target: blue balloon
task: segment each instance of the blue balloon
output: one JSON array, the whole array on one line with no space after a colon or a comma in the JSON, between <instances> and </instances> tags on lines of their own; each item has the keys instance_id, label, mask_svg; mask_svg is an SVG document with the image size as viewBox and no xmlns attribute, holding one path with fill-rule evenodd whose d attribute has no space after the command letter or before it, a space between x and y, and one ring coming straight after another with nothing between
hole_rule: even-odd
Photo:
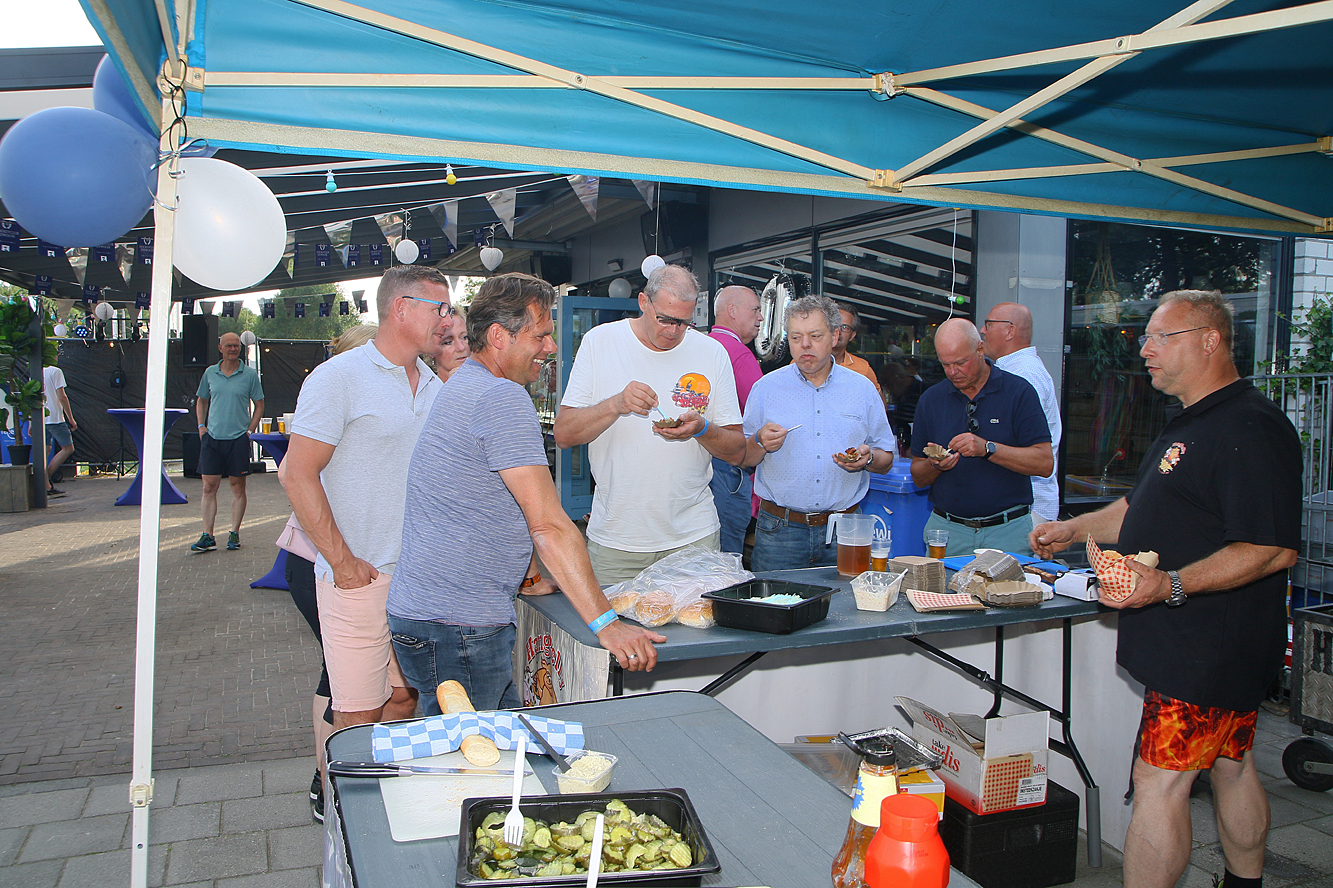
<instances>
[{"instance_id":1,"label":"blue balloon","mask_svg":"<svg viewBox=\"0 0 1333 888\"><path fill-rule=\"evenodd\" d=\"M116 67L110 56L104 56L96 69L93 85L93 104L95 109L112 116L142 131L155 142L158 140L158 133L141 110L138 102L125 79Z\"/></svg>"},{"instance_id":2,"label":"blue balloon","mask_svg":"<svg viewBox=\"0 0 1333 888\"><path fill-rule=\"evenodd\" d=\"M138 224L152 206L152 168L158 156L156 143L126 123L100 111L74 107L54 107L37 112L14 124L0 141L0 196L10 214L29 232L46 241L66 247L94 246L112 242Z\"/></svg>"}]
</instances>

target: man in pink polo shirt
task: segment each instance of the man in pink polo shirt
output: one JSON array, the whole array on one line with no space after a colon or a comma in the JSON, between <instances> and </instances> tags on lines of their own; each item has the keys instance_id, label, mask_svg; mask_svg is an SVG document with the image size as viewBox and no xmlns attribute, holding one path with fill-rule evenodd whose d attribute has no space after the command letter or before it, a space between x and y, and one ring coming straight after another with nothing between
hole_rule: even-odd
<instances>
[{"instance_id":1,"label":"man in pink polo shirt","mask_svg":"<svg viewBox=\"0 0 1333 888\"><path fill-rule=\"evenodd\" d=\"M749 345L755 339L762 321L759 298L753 290L743 286L733 285L721 289L716 295L714 306L715 321L709 335L721 343L727 352L732 365L740 407L743 413L750 388L763 376L759 363ZM745 534L752 514L751 496L753 480L751 470L735 467L715 457L712 461L713 474L710 485L721 524L721 551L743 554Z\"/></svg>"}]
</instances>

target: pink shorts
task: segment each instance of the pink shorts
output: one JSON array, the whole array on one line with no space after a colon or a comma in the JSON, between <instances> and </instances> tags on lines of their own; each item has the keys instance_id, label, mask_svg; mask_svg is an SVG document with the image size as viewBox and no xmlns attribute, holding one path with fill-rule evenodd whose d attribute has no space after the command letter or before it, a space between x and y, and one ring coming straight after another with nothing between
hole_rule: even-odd
<instances>
[{"instance_id":1,"label":"pink shorts","mask_svg":"<svg viewBox=\"0 0 1333 888\"><path fill-rule=\"evenodd\" d=\"M340 589L331 581L317 577L316 586L323 650L332 693L332 709L343 712L360 712L378 709L391 698L393 687L408 687L394 655L387 621L386 606L391 574L381 572L378 577L366 586L351 590Z\"/></svg>"}]
</instances>

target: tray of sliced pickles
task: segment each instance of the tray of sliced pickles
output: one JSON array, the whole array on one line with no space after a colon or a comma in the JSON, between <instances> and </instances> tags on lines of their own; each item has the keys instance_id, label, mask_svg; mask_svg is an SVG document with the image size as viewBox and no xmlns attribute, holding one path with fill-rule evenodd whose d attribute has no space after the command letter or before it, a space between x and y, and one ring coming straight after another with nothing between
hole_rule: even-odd
<instances>
[{"instance_id":1,"label":"tray of sliced pickles","mask_svg":"<svg viewBox=\"0 0 1333 888\"><path fill-rule=\"evenodd\" d=\"M503 839L503 823L510 806L509 797L465 799L462 806L456 884L460 886L499 885L532 886L583 885L586 881L596 814L603 813L605 820L600 883L663 886L700 886L704 874L721 871L719 861L683 788L657 790L595 794L528 796L519 801L524 820L524 838L518 847L509 846Z\"/></svg>"}]
</instances>

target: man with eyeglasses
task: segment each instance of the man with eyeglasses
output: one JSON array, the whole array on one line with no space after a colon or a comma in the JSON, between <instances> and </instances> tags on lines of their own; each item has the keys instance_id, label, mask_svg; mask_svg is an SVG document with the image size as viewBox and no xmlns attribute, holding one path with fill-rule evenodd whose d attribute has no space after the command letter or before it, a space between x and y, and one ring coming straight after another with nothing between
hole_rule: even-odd
<instances>
[{"instance_id":1,"label":"man with eyeglasses","mask_svg":"<svg viewBox=\"0 0 1333 888\"><path fill-rule=\"evenodd\" d=\"M835 332L836 338L833 344L833 355L837 364L859 373L870 381L883 404L883 393L874 370L866 360L848 351L848 347L858 334L860 326L859 314L851 304L839 301L835 303L839 311L841 321Z\"/></svg>"},{"instance_id":2,"label":"man with eyeglasses","mask_svg":"<svg viewBox=\"0 0 1333 888\"><path fill-rule=\"evenodd\" d=\"M325 658L331 686L335 728L413 716L417 696L404 677L393 652L385 607L391 578L400 554L409 459L442 383L419 356L438 352L452 321L448 279L435 268L408 265L391 267L382 277L376 294L379 324L375 339L321 363L306 378L299 395L288 452L278 472L297 518L319 553L315 563L317 597Z\"/></svg>"},{"instance_id":3,"label":"man with eyeglasses","mask_svg":"<svg viewBox=\"0 0 1333 888\"><path fill-rule=\"evenodd\" d=\"M1026 379L1037 393L1050 431L1052 453L1058 451L1062 433L1059 399L1052 378L1031 342L1033 325L1031 311L1019 303L1005 302L997 305L990 311L982 327L985 354L997 367ZM1056 520L1059 516L1059 490L1054 467L1049 475L1032 478L1034 521Z\"/></svg>"},{"instance_id":4,"label":"man with eyeglasses","mask_svg":"<svg viewBox=\"0 0 1333 888\"><path fill-rule=\"evenodd\" d=\"M996 366L986 357L979 331L970 321L956 317L941 324L935 335L936 352L946 378L923 393L916 409L911 448L913 481L920 487L929 487L932 511L924 530L948 530L947 556L972 553L975 548L993 548L1015 553L1029 552L1028 534L1034 525L1030 513L1033 500L1031 477L1048 475L1054 467L1050 431L1036 393L1027 381ZM946 448L944 455L927 456L926 447L932 443Z\"/></svg>"},{"instance_id":5,"label":"man with eyeglasses","mask_svg":"<svg viewBox=\"0 0 1333 888\"><path fill-rule=\"evenodd\" d=\"M754 571L795 569L836 564L837 548L828 539L828 524L840 513L853 512L869 490L868 472L887 473L893 462L894 439L881 400L863 377L833 362L832 351L839 314L831 298L809 295L787 305L784 321L793 362L763 377L753 387L743 423L748 442L745 464L757 466L755 488L761 499L751 563Z\"/></svg>"},{"instance_id":6,"label":"man with eyeglasses","mask_svg":"<svg viewBox=\"0 0 1333 888\"><path fill-rule=\"evenodd\" d=\"M1153 549L1160 557L1156 569L1127 558L1138 584L1126 600L1101 602L1119 610L1117 663L1146 688L1132 775L1133 811L1123 850L1126 888L1174 885L1188 865L1191 851L1190 791L1199 773L1207 768L1225 864L1222 888L1258 888L1262 878L1270 808L1252 754L1258 707L1283 664L1287 635L1287 570L1296 562L1301 536L1302 445L1283 411L1239 375L1232 358L1233 307L1216 291L1176 291L1163 295L1139 342L1153 386L1184 405L1147 451L1132 492L1104 509L1065 521L1039 524L1031 534L1033 549L1044 558L1089 538L1127 553Z\"/></svg>"},{"instance_id":7,"label":"man with eyeglasses","mask_svg":"<svg viewBox=\"0 0 1333 888\"><path fill-rule=\"evenodd\" d=\"M720 524L709 486L713 456L737 466L746 454L735 381L729 357L722 345L690 327L700 288L689 270L669 265L653 271L639 297L640 316L595 327L583 336L553 429L557 447L566 448L586 444L596 486L587 531L589 553L598 579L604 586L633 578L644 568L690 544L720 550ZM679 419L679 425L661 425Z\"/></svg>"}]
</instances>

